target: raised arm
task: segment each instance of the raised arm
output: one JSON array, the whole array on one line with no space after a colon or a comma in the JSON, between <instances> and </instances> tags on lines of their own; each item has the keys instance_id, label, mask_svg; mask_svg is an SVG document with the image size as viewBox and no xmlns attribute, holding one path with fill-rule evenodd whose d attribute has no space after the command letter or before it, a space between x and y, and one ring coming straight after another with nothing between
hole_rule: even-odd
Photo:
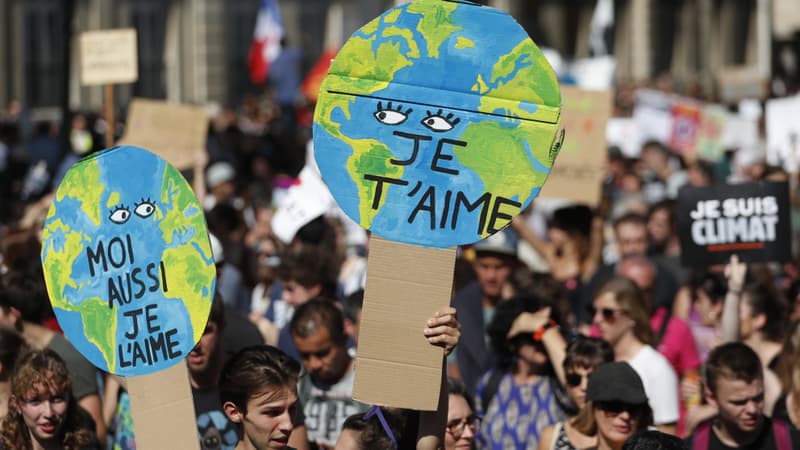
<instances>
[{"instance_id":1,"label":"raised arm","mask_svg":"<svg viewBox=\"0 0 800 450\"><path fill-rule=\"evenodd\" d=\"M747 268L746 264L739 262L738 255L732 255L729 264L725 266L724 273L727 279L728 289L725 297L721 322L721 343L725 343L739 340L740 336L739 323L739 306Z\"/></svg>"},{"instance_id":2,"label":"raised arm","mask_svg":"<svg viewBox=\"0 0 800 450\"><path fill-rule=\"evenodd\" d=\"M541 342L544 346L558 379L562 386L566 387L565 373L563 367L563 362L566 356L566 351L567 343L556 324L550 319L551 307L547 307L533 313L525 312L516 317L508 333L508 337L511 338L519 334L528 333L532 334L534 340Z\"/></svg>"},{"instance_id":3,"label":"raised arm","mask_svg":"<svg viewBox=\"0 0 800 450\"><path fill-rule=\"evenodd\" d=\"M448 393L446 373L446 357L460 341L460 330L461 326L457 319L455 308L447 307L436 312L433 317L429 319L423 332L425 336L432 345L440 346L444 349L442 365L440 396L436 411L421 411L419 415L419 423L417 441L417 450L437 450L443 448L445 430L447 422L448 406Z\"/></svg>"}]
</instances>

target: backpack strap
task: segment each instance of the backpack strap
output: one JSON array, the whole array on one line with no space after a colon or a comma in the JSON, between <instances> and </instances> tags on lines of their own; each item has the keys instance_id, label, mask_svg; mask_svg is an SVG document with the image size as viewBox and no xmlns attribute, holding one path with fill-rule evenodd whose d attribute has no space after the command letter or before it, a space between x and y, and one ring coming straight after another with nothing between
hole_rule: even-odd
<instances>
[{"instance_id":1,"label":"backpack strap","mask_svg":"<svg viewBox=\"0 0 800 450\"><path fill-rule=\"evenodd\" d=\"M697 428L694 434L692 445L692 450L708 450L709 443L710 439L711 425L712 421L707 421L700 424Z\"/></svg>"},{"instance_id":2,"label":"backpack strap","mask_svg":"<svg viewBox=\"0 0 800 450\"><path fill-rule=\"evenodd\" d=\"M772 418L772 424L773 432L776 444L776 450L792 450L790 431L788 426L786 422L780 419Z\"/></svg>"},{"instance_id":3,"label":"backpack strap","mask_svg":"<svg viewBox=\"0 0 800 450\"><path fill-rule=\"evenodd\" d=\"M499 386L503 373L504 372L498 369L493 369L481 394L481 411L486 415L490 401L495 395Z\"/></svg>"},{"instance_id":4,"label":"backpack strap","mask_svg":"<svg viewBox=\"0 0 800 450\"><path fill-rule=\"evenodd\" d=\"M667 330L667 327L672 315L671 308L665 308L665 313L660 325L659 329L656 335L653 347L657 349L661 342Z\"/></svg>"}]
</instances>

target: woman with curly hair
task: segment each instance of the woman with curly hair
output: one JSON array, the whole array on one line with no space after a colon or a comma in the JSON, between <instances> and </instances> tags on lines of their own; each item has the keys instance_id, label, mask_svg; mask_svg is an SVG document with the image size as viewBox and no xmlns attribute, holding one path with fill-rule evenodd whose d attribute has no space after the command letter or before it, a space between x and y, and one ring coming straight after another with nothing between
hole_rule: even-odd
<instances>
[{"instance_id":1,"label":"woman with curly hair","mask_svg":"<svg viewBox=\"0 0 800 450\"><path fill-rule=\"evenodd\" d=\"M93 434L94 427L89 416L78 405L72 394L72 383L64 362L53 350L46 349L28 352L21 357L11 378L11 393L8 404L8 414L0 424L0 449L37 450L52 449L65 450L84 450L100 448Z\"/></svg>"}]
</instances>

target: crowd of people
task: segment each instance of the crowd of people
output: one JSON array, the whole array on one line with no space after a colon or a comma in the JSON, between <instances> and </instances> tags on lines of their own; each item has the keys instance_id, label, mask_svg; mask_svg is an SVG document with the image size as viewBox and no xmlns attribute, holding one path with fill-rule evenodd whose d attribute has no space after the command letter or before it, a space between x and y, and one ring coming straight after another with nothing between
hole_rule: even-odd
<instances>
[{"instance_id":1,"label":"crowd of people","mask_svg":"<svg viewBox=\"0 0 800 450\"><path fill-rule=\"evenodd\" d=\"M422 333L430 343L443 348L442 394L438 411L414 411L361 404L352 397L369 245L366 233L337 213L317 215L292 232L274 228L274 219L305 164L310 165L310 112L306 106L280 105L269 95L247 97L240 109L213 109L206 150L193 169L184 171L205 210L217 272L217 291L203 335L187 359L201 449L397 449L404 448L553 449L788 449L800 445L800 267L795 263L746 264L733 257L727 264L699 270L681 266L674 185L708 186L733 176L737 181L786 180L795 189L794 176L761 160L728 159L717 165L685 160L658 141L645 142L637 159L610 147L602 197L597 206L538 200L503 230L478 243L460 248L454 272L452 306L435 312ZM14 102L0 118L0 449L135 449L135 430L124 380L97 370L64 338L50 308L41 268L39 234L55 189L68 167L81 157L101 149L105 132L122 133L91 114L75 114L68 134L60 132L55 122L31 123L24 108ZM631 110L622 89L616 97L618 115Z\"/></svg>"}]
</instances>

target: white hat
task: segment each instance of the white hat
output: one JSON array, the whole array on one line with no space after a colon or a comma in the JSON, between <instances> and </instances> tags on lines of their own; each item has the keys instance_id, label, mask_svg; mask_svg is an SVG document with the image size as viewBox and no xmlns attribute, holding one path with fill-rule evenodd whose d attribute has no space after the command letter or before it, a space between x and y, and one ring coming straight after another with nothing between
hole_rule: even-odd
<instances>
[{"instance_id":1,"label":"white hat","mask_svg":"<svg viewBox=\"0 0 800 450\"><path fill-rule=\"evenodd\" d=\"M226 162L217 162L208 167L206 177L208 186L212 188L220 184L234 180L235 172L233 166Z\"/></svg>"}]
</instances>

